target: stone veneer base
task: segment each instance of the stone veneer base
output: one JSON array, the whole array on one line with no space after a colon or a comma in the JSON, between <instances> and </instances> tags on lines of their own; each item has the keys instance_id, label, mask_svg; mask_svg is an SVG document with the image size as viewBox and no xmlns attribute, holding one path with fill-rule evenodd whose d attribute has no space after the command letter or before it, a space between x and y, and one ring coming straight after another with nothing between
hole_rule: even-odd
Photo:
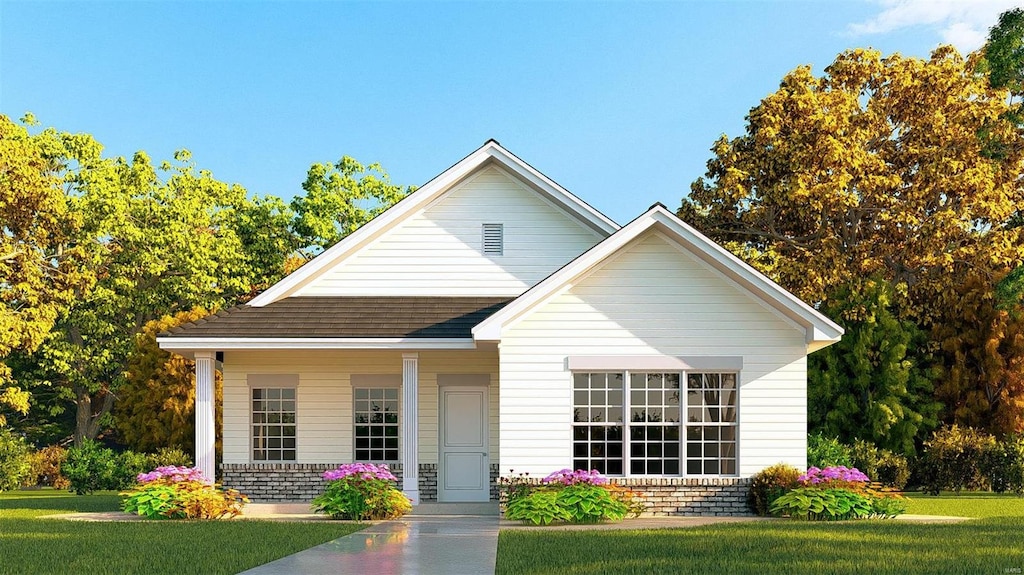
<instances>
[{"instance_id":1,"label":"stone veneer base","mask_svg":"<svg viewBox=\"0 0 1024 575\"><path fill-rule=\"evenodd\" d=\"M745 505L750 483L750 478L634 478L611 478L612 483L629 488L641 494L647 507L645 515L658 516L734 516L751 514ZM253 502L308 502L324 491L324 483L321 477L324 471L335 468L338 464L267 463L263 464L221 464L223 485L237 489L249 496ZM437 501L437 464L419 464L419 487L421 500L426 502ZM498 464L491 464L490 469L490 496L492 501L498 501L500 497ZM389 466L401 485L402 466L397 464Z\"/></svg>"}]
</instances>

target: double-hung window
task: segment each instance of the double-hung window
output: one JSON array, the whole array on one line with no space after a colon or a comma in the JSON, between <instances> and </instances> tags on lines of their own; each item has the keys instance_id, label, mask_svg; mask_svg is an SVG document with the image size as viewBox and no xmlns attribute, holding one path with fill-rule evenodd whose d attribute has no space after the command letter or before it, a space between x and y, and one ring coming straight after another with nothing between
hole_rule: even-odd
<instances>
[{"instance_id":1,"label":"double-hung window","mask_svg":"<svg viewBox=\"0 0 1024 575\"><path fill-rule=\"evenodd\" d=\"M399 460L399 395L400 387L355 387L353 391L354 397L354 457L356 461L394 462Z\"/></svg>"},{"instance_id":2,"label":"double-hung window","mask_svg":"<svg viewBox=\"0 0 1024 575\"><path fill-rule=\"evenodd\" d=\"M574 421L573 426L573 467L580 469L595 469L607 475L736 475L737 373L637 371L605 372L578 372L573 374Z\"/></svg>"},{"instance_id":3,"label":"double-hung window","mask_svg":"<svg viewBox=\"0 0 1024 575\"><path fill-rule=\"evenodd\" d=\"M264 387L251 387L252 461L296 461L296 387Z\"/></svg>"}]
</instances>

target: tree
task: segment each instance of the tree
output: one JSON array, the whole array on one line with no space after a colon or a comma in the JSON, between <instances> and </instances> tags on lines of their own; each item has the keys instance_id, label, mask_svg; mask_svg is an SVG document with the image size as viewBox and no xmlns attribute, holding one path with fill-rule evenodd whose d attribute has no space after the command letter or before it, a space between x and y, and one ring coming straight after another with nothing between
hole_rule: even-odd
<instances>
[{"instance_id":1,"label":"tree","mask_svg":"<svg viewBox=\"0 0 1024 575\"><path fill-rule=\"evenodd\" d=\"M872 50L854 50L841 54L820 79L803 66L786 75L779 90L765 98L748 116L746 134L730 141L724 137L715 143L707 174L694 183L678 214L718 241L731 244L742 254L751 255L755 264L770 267L774 278L807 302L827 301L831 286L842 286L851 278L877 277L909 286L915 307L907 310L928 323L950 306L938 296L955 294L965 274L978 273L993 281L1024 259L1023 230L1004 227L1006 220L1024 205L1024 190L1017 181L1024 168L1024 146L1014 125L1003 117L1009 106L1002 92L990 88L951 47L940 47L928 61L896 55L885 58ZM990 141L998 141L1006 153L999 160L983 153Z\"/></svg>"},{"instance_id":2,"label":"tree","mask_svg":"<svg viewBox=\"0 0 1024 575\"><path fill-rule=\"evenodd\" d=\"M894 310L898 290L886 282L869 280L860 285L849 285L839 290L822 312L839 320L847 332L840 342L808 357L808 405L810 430L851 444L858 439L869 441L880 447L909 455L915 453L915 439L935 428L941 404L932 399L934 371L926 354L920 353L927 341L927 336L912 321L900 320Z\"/></svg>"},{"instance_id":3,"label":"tree","mask_svg":"<svg viewBox=\"0 0 1024 575\"><path fill-rule=\"evenodd\" d=\"M1011 111L1011 119L1019 124L1024 123L1024 9L1016 8L1001 14L997 25L991 28L984 50L984 63L981 67L983 72L987 72L992 87L1007 89L1013 98L1018 99Z\"/></svg>"},{"instance_id":4,"label":"tree","mask_svg":"<svg viewBox=\"0 0 1024 575\"><path fill-rule=\"evenodd\" d=\"M154 452L161 447L176 447L190 453L194 448L194 417L195 383L194 361L161 349L155 339L161 332L207 316L209 312L202 307L149 321L135 338L135 346L128 360L126 382L118 392L119 401L114 411L114 425L122 443L138 452ZM222 374L218 370L215 374L215 393L217 438L221 437L222 417Z\"/></svg>"},{"instance_id":5,"label":"tree","mask_svg":"<svg viewBox=\"0 0 1024 575\"><path fill-rule=\"evenodd\" d=\"M290 206L295 213L294 230L307 254L314 255L334 244L399 201L416 189L392 184L386 171L377 163L365 166L349 156L345 156L335 164L315 163L309 168L306 181L301 185L306 195L295 197Z\"/></svg>"},{"instance_id":6,"label":"tree","mask_svg":"<svg viewBox=\"0 0 1024 575\"><path fill-rule=\"evenodd\" d=\"M83 293L59 316L53 330L32 357L28 371L35 385L51 387L76 407L75 443L94 438L109 422L107 417L123 382L135 334L151 319L197 306L220 307L251 293L254 282L241 241L234 229L235 206L245 203L245 189L216 181L209 172L197 170L184 150L176 154L176 163L164 163L157 170L144 153L138 152L131 161L103 159L68 176L70 207L81 215L84 226L68 245L87 250L98 281Z\"/></svg>"},{"instance_id":7,"label":"tree","mask_svg":"<svg viewBox=\"0 0 1024 575\"><path fill-rule=\"evenodd\" d=\"M96 151L88 139L49 131L34 137L6 116L0 115L0 262L0 401L0 406L22 414L28 413L30 394L14 381L6 359L14 352L32 352L43 342L60 313L93 278L82 266L84 252L78 249L66 247L66 240L82 225L78 215L70 211L61 185L65 164L56 160L51 150L62 150L68 161L83 161ZM0 426L6 425L6 415L0 410ZM31 124L35 119L26 114L25 122Z\"/></svg>"}]
</instances>

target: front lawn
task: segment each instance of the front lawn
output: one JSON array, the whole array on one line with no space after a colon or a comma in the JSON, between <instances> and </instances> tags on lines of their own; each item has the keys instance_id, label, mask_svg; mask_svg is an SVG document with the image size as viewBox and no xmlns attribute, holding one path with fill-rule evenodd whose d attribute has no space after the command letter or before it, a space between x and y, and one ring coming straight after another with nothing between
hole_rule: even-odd
<instances>
[{"instance_id":1,"label":"front lawn","mask_svg":"<svg viewBox=\"0 0 1024 575\"><path fill-rule=\"evenodd\" d=\"M11 492L0 494L0 572L5 574L54 573L122 574L126 573L171 574L195 573L199 574L236 573L356 531L361 526L333 522L293 523L251 520L207 521L165 521L87 522L52 519L45 515L81 511L113 511L118 509L119 497L111 493L79 497L56 490Z\"/></svg>"},{"instance_id":2,"label":"front lawn","mask_svg":"<svg viewBox=\"0 0 1024 575\"><path fill-rule=\"evenodd\" d=\"M1024 499L1011 496L936 496L914 495L907 513L984 517L960 524L918 524L878 520L832 523L774 521L719 525L684 529L614 531L508 530L500 532L497 567L498 574L683 573L881 573L904 574L963 573L1019 573L1024 566Z\"/></svg>"}]
</instances>

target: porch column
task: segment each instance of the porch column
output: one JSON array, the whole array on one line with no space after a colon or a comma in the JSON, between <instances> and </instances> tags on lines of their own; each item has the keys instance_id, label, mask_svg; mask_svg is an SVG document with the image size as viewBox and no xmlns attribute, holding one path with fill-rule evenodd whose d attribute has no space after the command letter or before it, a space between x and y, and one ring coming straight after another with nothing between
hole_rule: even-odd
<instances>
[{"instance_id":1,"label":"porch column","mask_svg":"<svg viewBox=\"0 0 1024 575\"><path fill-rule=\"evenodd\" d=\"M402 354L403 362L403 392L402 419L403 455L402 459L403 469L403 493L416 505L420 504L418 485L418 354L414 353Z\"/></svg>"},{"instance_id":2,"label":"porch column","mask_svg":"<svg viewBox=\"0 0 1024 575\"><path fill-rule=\"evenodd\" d=\"M215 403L215 369L216 353L212 351L197 351L195 355L195 379L196 383L195 404L195 464L201 471L204 477L210 481L215 481L215 419L214 415Z\"/></svg>"}]
</instances>

